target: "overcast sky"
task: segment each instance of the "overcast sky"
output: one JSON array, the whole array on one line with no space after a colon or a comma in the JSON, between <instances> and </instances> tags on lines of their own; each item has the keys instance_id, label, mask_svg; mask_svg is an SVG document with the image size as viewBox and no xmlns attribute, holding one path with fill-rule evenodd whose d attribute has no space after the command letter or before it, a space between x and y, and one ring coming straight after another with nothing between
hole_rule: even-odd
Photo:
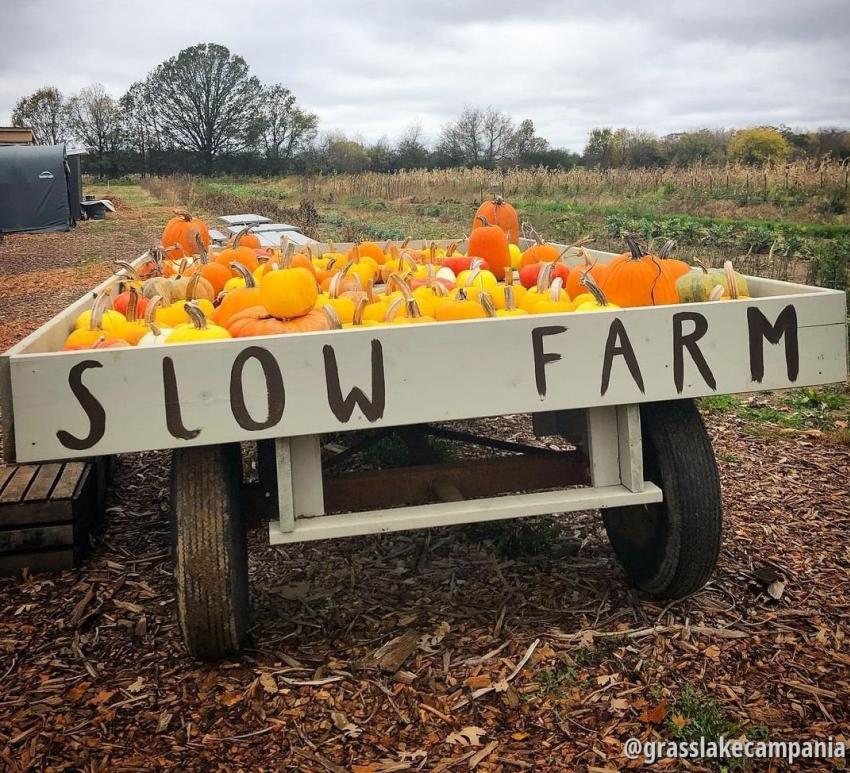
<instances>
[{"instance_id":1,"label":"overcast sky","mask_svg":"<svg viewBox=\"0 0 850 773\"><path fill-rule=\"evenodd\" d=\"M123 0L74 6L55 0L10 1L2 11L3 40L0 44L0 122L8 122L15 100L43 85L55 85L66 95L98 80L116 97L160 62L195 42L218 42L244 57L263 82L279 81L293 90L301 105L319 114L322 130L342 130L370 141L385 135L394 140L413 121L421 124L429 138L437 137L440 126L467 105L491 105L507 112L517 121L529 116L551 143L580 151L592 126L627 126L663 133L694 128L786 123L798 127L850 125L850 0L516 0L406 2L401 0L271 2L267 0Z\"/></svg>"}]
</instances>

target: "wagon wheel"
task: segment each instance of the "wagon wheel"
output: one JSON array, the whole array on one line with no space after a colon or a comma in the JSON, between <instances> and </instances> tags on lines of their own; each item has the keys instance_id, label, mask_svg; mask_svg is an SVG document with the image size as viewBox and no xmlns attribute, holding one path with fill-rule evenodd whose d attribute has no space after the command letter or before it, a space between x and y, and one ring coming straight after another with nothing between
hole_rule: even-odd
<instances>
[{"instance_id":1,"label":"wagon wheel","mask_svg":"<svg viewBox=\"0 0 850 773\"><path fill-rule=\"evenodd\" d=\"M188 650L194 657L204 660L215 660L238 652L245 632L248 607L248 575L245 530L239 509L239 489L241 481L241 461L239 444L175 449L172 459L172 506L174 518L175 552L175 572L179 620Z\"/></svg>"},{"instance_id":2,"label":"wagon wheel","mask_svg":"<svg viewBox=\"0 0 850 773\"><path fill-rule=\"evenodd\" d=\"M662 488L664 502L602 510L605 528L618 559L632 582L655 597L676 599L692 594L706 583L715 568L722 539L722 508L719 477L712 446L701 417L692 400L679 400L644 404L640 408L642 430L644 477Z\"/></svg>"}]
</instances>

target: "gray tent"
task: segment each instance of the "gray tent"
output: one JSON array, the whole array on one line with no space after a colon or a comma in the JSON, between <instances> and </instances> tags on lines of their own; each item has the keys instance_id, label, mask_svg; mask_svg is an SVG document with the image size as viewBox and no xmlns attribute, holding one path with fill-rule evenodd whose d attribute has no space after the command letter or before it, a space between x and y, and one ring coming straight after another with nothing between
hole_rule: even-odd
<instances>
[{"instance_id":1,"label":"gray tent","mask_svg":"<svg viewBox=\"0 0 850 773\"><path fill-rule=\"evenodd\" d=\"M0 147L0 232L23 232L40 233L54 231L67 231L75 221L72 217L70 203L71 187L65 155L65 144L48 146L32 146L20 145Z\"/></svg>"}]
</instances>

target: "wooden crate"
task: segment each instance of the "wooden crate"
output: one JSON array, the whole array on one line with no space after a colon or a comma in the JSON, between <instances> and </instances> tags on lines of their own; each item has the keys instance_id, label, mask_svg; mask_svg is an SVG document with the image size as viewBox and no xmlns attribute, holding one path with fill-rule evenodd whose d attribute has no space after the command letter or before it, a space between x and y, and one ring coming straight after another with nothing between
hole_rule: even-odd
<instances>
[{"instance_id":1,"label":"wooden crate","mask_svg":"<svg viewBox=\"0 0 850 773\"><path fill-rule=\"evenodd\" d=\"M106 459L93 462L74 462L0 467L0 574L14 574L26 566L34 571L47 571L71 568L87 553L89 545L89 535L100 525L108 470Z\"/></svg>"}]
</instances>

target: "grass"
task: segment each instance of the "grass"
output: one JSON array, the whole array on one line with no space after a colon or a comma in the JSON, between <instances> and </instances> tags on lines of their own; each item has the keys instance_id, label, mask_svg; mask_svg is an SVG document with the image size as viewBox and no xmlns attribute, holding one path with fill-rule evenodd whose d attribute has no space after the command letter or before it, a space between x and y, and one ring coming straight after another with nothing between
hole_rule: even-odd
<instances>
[{"instance_id":1,"label":"grass","mask_svg":"<svg viewBox=\"0 0 850 773\"><path fill-rule=\"evenodd\" d=\"M548 554L561 539L561 526L556 520L545 518L490 521L467 526L464 530L468 539L474 542L488 541L492 543L492 549L500 559L510 560L534 557Z\"/></svg>"}]
</instances>

